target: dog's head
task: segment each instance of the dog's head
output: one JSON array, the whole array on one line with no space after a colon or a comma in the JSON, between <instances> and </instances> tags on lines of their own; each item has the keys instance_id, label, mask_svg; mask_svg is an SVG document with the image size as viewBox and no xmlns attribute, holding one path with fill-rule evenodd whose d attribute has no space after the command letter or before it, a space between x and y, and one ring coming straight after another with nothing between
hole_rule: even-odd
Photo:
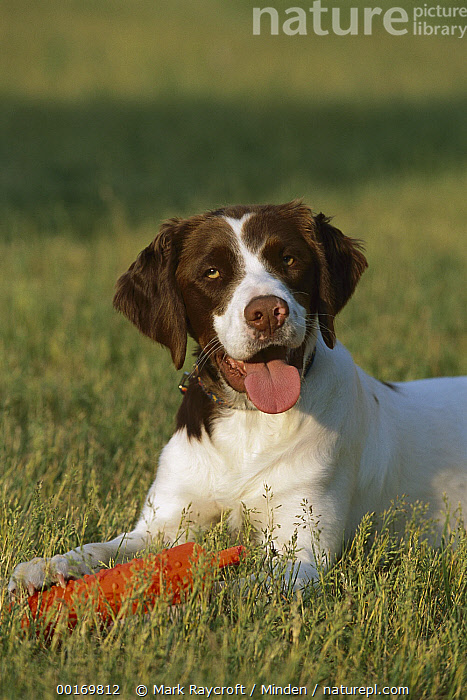
<instances>
[{"instance_id":1,"label":"dog's head","mask_svg":"<svg viewBox=\"0 0 467 700\"><path fill-rule=\"evenodd\" d=\"M356 241L345 236L322 214L315 215L299 201L281 205L247 206L230 207L185 219L171 219L163 224L158 235L118 281L114 304L146 335L169 348L176 368L184 363L188 333L200 344L204 359L229 389L246 395L257 408L267 413L281 413L296 403L300 392L300 377L305 360L305 352L311 352L308 338L320 330L325 343L331 349L335 343L334 318L351 296L367 263Z\"/></svg>"}]
</instances>

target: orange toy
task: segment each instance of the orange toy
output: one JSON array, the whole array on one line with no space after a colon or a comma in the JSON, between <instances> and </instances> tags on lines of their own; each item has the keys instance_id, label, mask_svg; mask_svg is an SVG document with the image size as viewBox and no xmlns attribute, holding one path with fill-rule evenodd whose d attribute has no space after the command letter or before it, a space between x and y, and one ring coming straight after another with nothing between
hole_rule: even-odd
<instances>
[{"instance_id":1,"label":"orange toy","mask_svg":"<svg viewBox=\"0 0 467 700\"><path fill-rule=\"evenodd\" d=\"M93 607L99 614L104 624L111 621L118 613L124 602L134 597L128 610L134 613L140 610L147 611L161 591L167 591L173 604L180 602L182 591L189 591L193 583L192 566L197 564L202 556L209 567L209 560L204 549L192 542L166 549L159 554L146 559L134 559L127 563L118 565L111 569L104 569L94 575L86 575L81 579L68 582L66 588L56 585L45 591L38 591L27 599L33 621L47 618L49 628L54 627L59 616L64 619L71 630L76 624L78 619L75 607L79 601L91 600ZM243 546L236 546L212 555L210 562L211 566L220 568L230 565L237 565L244 550ZM22 622L23 628L30 625L31 615L25 615ZM144 584L144 596L140 593Z\"/></svg>"}]
</instances>

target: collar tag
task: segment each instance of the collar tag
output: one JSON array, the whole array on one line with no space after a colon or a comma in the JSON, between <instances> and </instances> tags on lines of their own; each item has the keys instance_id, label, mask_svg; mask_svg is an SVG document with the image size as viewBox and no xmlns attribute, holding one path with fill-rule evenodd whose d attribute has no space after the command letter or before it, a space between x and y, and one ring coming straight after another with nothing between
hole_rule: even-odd
<instances>
[{"instance_id":1,"label":"collar tag","mask_svg":"<svg viewBox=\"0 0 467 700\"><path fill-rule=\"evenodd\" d=\"M204 383L199 375L198 363L195 363L191 372L184 372L181 381L177 387L184 396L188 390L188 385L191 379L195 380L203 391L213 402L225 407L229 407L227 403L220 397L216 394L208 390Z\"/></svg>"},{"instance_id":2,"label":"collar tag","mask_svg":"<svg viewBox=\"0 0 467 700\"><path fill-rule=\"evenodd\" d=\"M182 379L178 385L178 388L182 394L183 395L187 393L188 389L186 385L192 373L184 371Z\"/></svg>"}]
</instances>

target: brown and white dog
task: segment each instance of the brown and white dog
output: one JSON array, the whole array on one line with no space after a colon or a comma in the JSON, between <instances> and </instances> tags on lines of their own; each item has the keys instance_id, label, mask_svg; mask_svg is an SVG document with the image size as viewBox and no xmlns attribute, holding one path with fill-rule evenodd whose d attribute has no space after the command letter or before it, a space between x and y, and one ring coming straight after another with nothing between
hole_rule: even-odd
<instances>
[{"instance_id":1,"label":"brown and white dog","mask_svg":"<svg viewBox=\"0 0 467 700\"><path fill-rule=\"evenodd\" d=\"M61 582L118 559L131 558L161 532L168 541L176 538L183 512L189 509L195 525L206 529L227 511L231 529L241 529L244 507L252 512L259 532L267 537L272 508L280 528L274 532L276 550L286 546L297 532L299 570L296 587L316 578L315 541L309 530L297 527L306 501L319 524L319 543L324 562L332 562L365 513L382 511L399 495L428 503L430 516L437 516L444 508L443 493L453 505L467 507L467 436L465 417L467 382L461 378L443 378L388 385L365 374L335 337L334 318L351 296L367 264L357 242L341 234L323 214L315 215L299 201L282 205L234 206L183 220L175 218L163 224L159 234L118 281L114 304L146 335L169 348L177 369L185 360L187 333L199 343L200 355L178 413L176 431L161 454L157 474L135 528L106 543L92 543L49 560L37 559L16 566L8 588L13 594L20 585L32 592L48 580Z\"/></svg>"}]
</instances>

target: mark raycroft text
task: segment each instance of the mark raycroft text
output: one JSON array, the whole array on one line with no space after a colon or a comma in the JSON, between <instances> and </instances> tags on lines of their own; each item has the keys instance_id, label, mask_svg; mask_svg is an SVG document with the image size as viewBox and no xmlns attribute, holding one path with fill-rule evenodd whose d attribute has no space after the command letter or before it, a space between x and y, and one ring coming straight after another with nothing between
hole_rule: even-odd
<instances>
[{"instance_id":1,"label":"mark raycroft text","mask_svg":"<svg viewBox=\"0 0 467 700\"><path fill-rule=\"evenodd\" d=\"M294 686L290 684L286 686L277 686L273 684L263 685L257 688L257 684L254 684L252 688L248 688L244 685L240 684L233 686L202 686L194 685L182 686L179 684L175 686L161 685L153 685L153 695L199 695L209 698L213 696L224 695L247 695L251 697L256 689L263 695L307 695L307 688L304 686Z\"/></svg>"},{"instance_id":2,"label":"mark raycroft text","mask_svg":"<svg viewBox=\"0 0 467 700\"><path fill-rule=\"evenodd\" d=\"M284 16L280 15L278 10L273 7L253 7L253 35L265 34L276 35L281 33L291 36L313 34L320 36L332 34L340 36L349 35L357 35L361 32L365 35L372 35L375 27L381 27L388 33L394 36L410 34L417 36L449 36L463 39L467 31L467 24L453 24L448 22L464 22L467 17L467 7L445 7L441 5L430 5L426 3L421 6L412 8L410 12L401 7L391 7L385 10L380 7L349 8L331 7L323 7L321 0L315 0L307 10L299 7L293 7L283 10Z\"/></svg>"}]
</instances>

